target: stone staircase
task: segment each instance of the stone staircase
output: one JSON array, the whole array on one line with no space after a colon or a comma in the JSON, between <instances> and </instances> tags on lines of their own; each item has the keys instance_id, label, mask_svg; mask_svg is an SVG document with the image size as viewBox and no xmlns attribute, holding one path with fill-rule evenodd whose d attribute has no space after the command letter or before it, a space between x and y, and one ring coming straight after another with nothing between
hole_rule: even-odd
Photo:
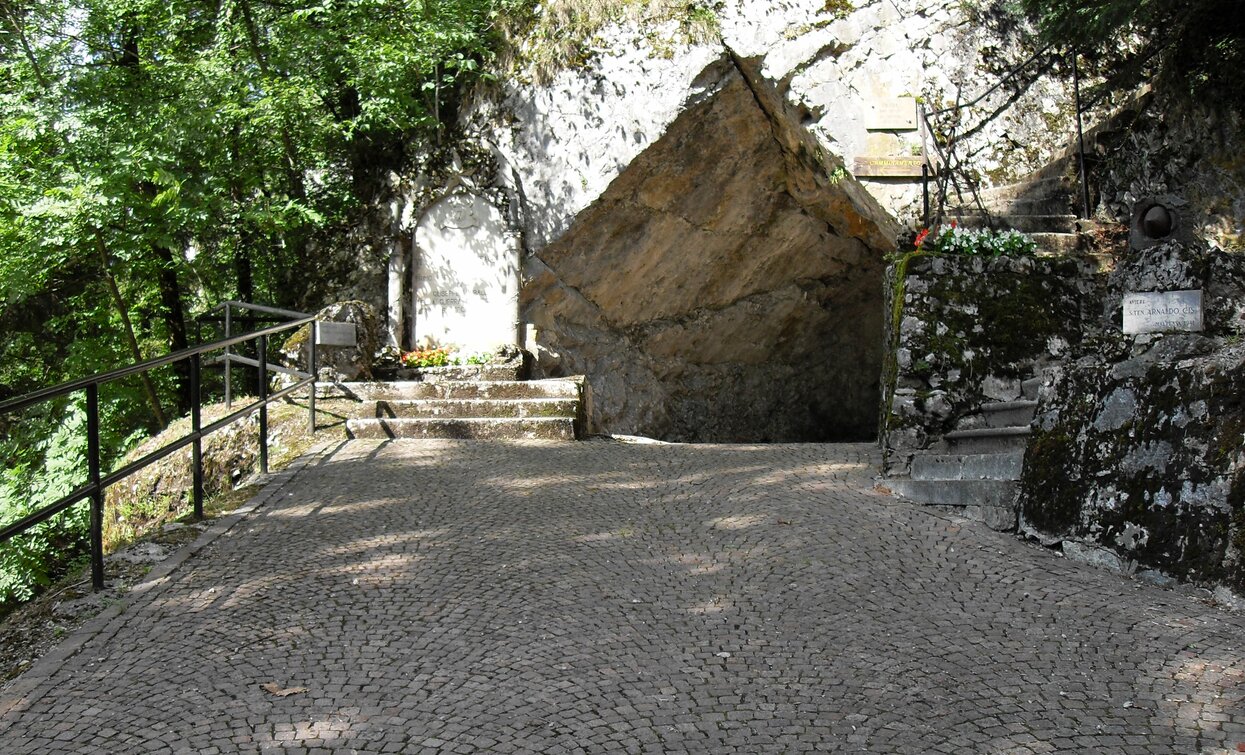
<instances>
[{"instance_id":1,"label":"stone staircase","mask_svg":"<svg viewBox=\"0 0 1245 755\"><path fill-rule=\"evenodd\" d=\"M986 190L978 196L979 204L948 207L948 219L963 227L989 227L1002 230L1009 229L1020 231L1029 235L1037 242L1039 255L1058 256L1075 253L1081 248L1080 233L1082 223L1074 212L1075 185L1062 176L1040 172L1016 183Z\"/></svg>"},{"instance_id":2,"label":"stone staircase","mask_svg":"<svg viewBox=\"0 0 1245 755\"><path fill-rule=\"evenodd\" d=\"M995 530L1007 531L1016 527L1016 504L1026 445L1037 406L1037 392L1043 378L1035 377L1022 382L1022 398L1011 401L1000 401L983 404L967 424L982 425L946 432L938 445L914 455L908 478L891 478L885 482L894 494L921 504L962 509L965 517L983 522Z\"/></svg>"},{"instance_id":3,"label":"stone staircase","mask_svg":"<svg viewBox=\"0 0 1245 755\"><path fill-rule=\"evenodd\" d=\"M377 382L336 383L322 388L320 398L347 403L349 416L345 421L345 431L348 438L416 438L573 440L583 435L583 378L532 380L471 380L447 379Z\"/></svg>"}]
</instances>

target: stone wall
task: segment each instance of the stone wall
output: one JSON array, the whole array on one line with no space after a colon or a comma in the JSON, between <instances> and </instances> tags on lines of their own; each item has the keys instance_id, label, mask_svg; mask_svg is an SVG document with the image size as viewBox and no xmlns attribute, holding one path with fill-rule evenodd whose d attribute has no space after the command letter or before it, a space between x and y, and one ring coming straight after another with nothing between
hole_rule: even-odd
<instances>
[{"instance_id":1,"label":"stone wall","mask_svg":"<svg viewBox=\"0 0 1245 755\"><path fill-rule=\"evenodd\" d=\"M1108 279L1097 316L1087 322L1082 343L1063 367L1053 373L1041 392L1039 411L1026 457L1020 505L1021 530L1049 544L1062 543L1065 553L1129 570L1140 570L1157 580L1173 578L1245 592L1245 325L1245 257L1199 246L1171 243L1131 255ZM1121 333L1121 302L1125 292L1203 289L1205 332L1128 335Z\"/></svg>"},{"instance_id":2,"label":"stone wall","mask_svg":"<svg viewBox=\"0 0 1245 755\"><path fill-rule=\"evenodd\" d=\"M979 406L991 401L1012 401L1021 397L1023 382L1040 375L1081 345L1085 321L1094 318L1098 290L1103 285L1093 266L1078 259L1018 257L964 257L912 254L889 268L891 319L888 335L888 403L883 408L883 443L889 472L904 474L912 453L936 443L946 431L984 427Z\"/></svg>"},{"instance_id":3,"label":"stone wall","mask_svg":"<svg viewBox=\"0 0 1245 755\"><path fill-rule=\"evenodd\" d=\"M1141 573L1156 581L1179 579L1218 588L1221 600L1236 603L1245 591L1245 256L1174 241L1122 256L1109 274L1071 259L954 258L919 255L907 259L901 288L903 307L894 309L888 347L894 391L884 413L884 444L890 474L904 474L913 452L934 445L945 431L981 426L981 403L1017 399L1023 379L1040 377L1037 414L1026 452L1019 504L1020 531L1073 557ZM1122 302L1126 293L1202 289L1205 331L1128 335L1122 332Z\"/></svg>"}]
</instances>

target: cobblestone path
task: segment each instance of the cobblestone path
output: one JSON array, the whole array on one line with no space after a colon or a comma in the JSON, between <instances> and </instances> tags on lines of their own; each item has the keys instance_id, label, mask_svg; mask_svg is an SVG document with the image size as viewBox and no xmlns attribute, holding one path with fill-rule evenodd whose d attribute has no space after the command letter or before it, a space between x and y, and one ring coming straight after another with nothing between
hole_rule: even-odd
<instances>
[{"instance_id":1,"label":"cobblestone path","mask_svg":"<svg viewBox=\"0 0 1245 755\"><path fill-rule=\"evenodd\" d=\"M268 502L145 592L58 667L32 677L0 723L0 753L312 751L497 753L640 752L1188 753L1245 751L1245 617L1079 564L972 524L956 522L872 493L874 453L870 446L664 446L604 441L532 444L436 441L354 442L321 453L271 493Z\"/></svg>"}]
</instances>

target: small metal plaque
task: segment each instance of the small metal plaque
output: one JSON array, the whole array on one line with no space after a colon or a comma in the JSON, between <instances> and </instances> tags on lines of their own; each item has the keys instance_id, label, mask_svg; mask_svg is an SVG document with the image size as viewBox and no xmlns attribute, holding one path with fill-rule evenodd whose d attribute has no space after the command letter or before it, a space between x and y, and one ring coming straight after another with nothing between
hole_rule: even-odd
<instances>
[{"instance_id":1,"label":"small metal plaque","mask_svg":"<svg viewBox=\"0 0 1245 755\"><path fill-rule=\"evenodd\" d=\"M866 113L866 129L882 131L911 131L917 129L916 99L912 97L896 97L892 98L879 98L871 101Z\"/></svg>"},{"instance_id":2,"label":"small metal plaque","mask_svg":"<svg viewBox=\"0 0 1245 755\"><path fill-rule=\"evenodd\" d=\"M1124 294L1123 303L1123 333L1128 334L1167 332L1199 332L1204 329L1203 316L1203 292L1199 289L1178 291L1137 293Z\"/></svg>"},{"instance_id":3,"label":"small metal plaque","mask_svg":"<svg viewBox=\"0 0 1245 755\"><path fill-rule=\"evenodd\" d=\"M854 161L853 174L858 177L896 177L909 178L922 176L921 166L925 163L921 156L888 156L886 157L857 157Z\"/></svg>"},{"instance_id":4,"label":"small metal plaque","mask_svg":"<svg viewBox=\"0 0 1245 755\"><path fill-rule=\"evenodd\" d=\"M356 327L354 323L344 322L317 322L317 336L316 341L318 345L337 347L353 347L357 345Z\"/></svg>"}]
</instances>

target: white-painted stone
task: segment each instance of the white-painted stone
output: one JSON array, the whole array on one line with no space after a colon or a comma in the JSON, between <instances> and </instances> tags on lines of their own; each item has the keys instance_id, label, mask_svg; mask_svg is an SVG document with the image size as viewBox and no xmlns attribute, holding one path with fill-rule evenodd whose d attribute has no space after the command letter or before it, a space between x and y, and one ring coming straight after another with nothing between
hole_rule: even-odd
<instances>
[{"instance_id":1,"label":"white-painted stone","mask_svg":"<svg viewBox=\"0 0 1245 755\"><path fill-rule=\"evenodd\" d=\"M499 210L484 198L470 194L455 194L442 199L429 208L417 225L415 234L416 280L414 295L413 341L420 346L432 345L451 347L468 352L488 351L503 345L515 345L518 341L518 249Z\"/></svg>"}]
</instances>

